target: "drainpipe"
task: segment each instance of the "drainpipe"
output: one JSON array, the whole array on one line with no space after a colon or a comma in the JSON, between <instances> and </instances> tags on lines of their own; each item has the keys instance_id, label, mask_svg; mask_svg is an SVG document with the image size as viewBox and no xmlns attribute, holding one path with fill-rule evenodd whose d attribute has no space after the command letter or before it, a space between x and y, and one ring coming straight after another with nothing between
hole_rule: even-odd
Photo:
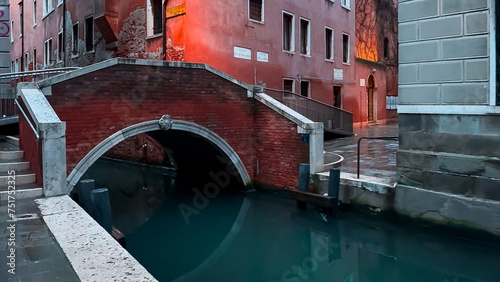
<instances>
[{"instance_id":1,"label":"drainpipe","mask_svg":"<svg viewBox=\"0 0 500 282\"><path fill-rule=\"evenodd\" d=\"M62 40L61 44L63 47L63 57L64 55L63 63L63 67L65 67L67 66L67 62L66 62L68 57L67 56L66 43L65 45L66 39L66 2L67 1L63 0L63 15L62 19L63 23L62 28Z\"/></svg>"},{"instance_id":2,"label":"drainpipe","mask_svg":"<svg viewBox=\"0 0 500 282\"><path fill-rule=\"evenodd\" d=\"M162 16L163 32L162 49L162 59L165 60L166 60L166 50L167 46L166 45L167 41L166 36L167 36L166 25L166 9L168 0L166 0L163 2L162 11Z\"/></svg>"},{"instance_id":3,"label":"drainpipe","mask_svg":"<svg viewBox=\"0 0 500 282\"><path fill-rule=\"evenodd\" d=\"M21 27L21 35L22 33L21 42L22 46L21 51L22 51L21 58L20 63L21 61L21 68L23 71L27 71L24 67L24 53L25 53L24 49L25 41L24 39L26 35L25 36L24 29L25 24L24 21L24 5L22 0L21 2L20 0L19 5L21 9L22 17L21 22L23 23ZM22 79L23 83L24 81L24 76Z\"/></svg>"}]
</instances>

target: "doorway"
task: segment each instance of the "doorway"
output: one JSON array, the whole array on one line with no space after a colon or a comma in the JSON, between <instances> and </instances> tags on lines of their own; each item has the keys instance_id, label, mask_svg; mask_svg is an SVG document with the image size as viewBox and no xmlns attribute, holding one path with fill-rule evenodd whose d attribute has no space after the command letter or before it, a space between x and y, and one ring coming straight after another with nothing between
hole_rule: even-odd
<instances>
[{"instance_id":1,"label":"doorway","mask_svg":"<svg viewBox=\"0 0 500 282\"><path fill-rule=\"evenodd\" d=\"M369 79L368 80L367 93L368 91L367 99L368 97L368 121L371 122L375 121L374 110L374 98L375 84L375 80L373 75L370 75Z\"/></svg>"},{"instance_id":2,"label":"doorway","mask_svg":"<svg viewBox=\"0 0 500 282\"><path fill-rule=\"evenodd\" d=\"M341 87L337 86L334 86L333 89L333 93L334 95L333 99L334 103L333 106L339 108L343 107L342 106L341 95Z\"/></svg>"}]
</instances>

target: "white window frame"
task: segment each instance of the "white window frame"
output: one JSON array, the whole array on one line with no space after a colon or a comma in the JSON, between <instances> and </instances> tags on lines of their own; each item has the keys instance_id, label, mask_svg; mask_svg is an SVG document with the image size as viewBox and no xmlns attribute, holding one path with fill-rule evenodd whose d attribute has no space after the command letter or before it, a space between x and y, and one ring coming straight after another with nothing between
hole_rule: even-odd
<instances>
[{"instance_id":1,"label":"white window frame","mask_svg":"<svg viewBox=\"0 0 500 282\"><path fill-rule=\"evenodd\" d=\"M284 43L283 41L282 43L282 51L286 53L296 54L295 53L295 15L292 13L282 10L282 27L281 25L282 33L282 42L283 40L284 38L284 33L283 29L284 23L284 15L286 14L292 16L292 27L290 39L290 50L285 50L284 47Z\"/></svg>"},{"instance_id":2,"label":"white window frame","mask_svg":"<svg viewBox=\"0 0 500 282\"><path fill-rule=\"evenodd\" d=\"M33 26L34 28L37 24L37 0L33 0Z\"/></svg>"},{"instance_id":3,"label":"white window frame","mask_svg":"<svg viewBox=\"0 0 500 282\"><path fill-rule=\"evenodd\" d=\"M92 15L88 15L90 16L85 17L84 22L84 43L85 53L94 53L95 51L95 47L94 43L95 37L95 31L94 16ZM92 48L91 50L87 50L87 20L89 19L92 18Z\"/></svg>"},{"instance_id":4,"label":"white window frame","mask_svg":"<svg viewBox=\"0 0 500 282\"><path fill-rule=\"evenodd\" d=\"M62 41L64 40L63 35L62 29L58 34L57 51L57 62L61 62L63 61L64 53L64 46L61 46L63 42ZM61 38L63 40L58 40Z\"/></svg>"},{"instance_id":5,"label":"white window frame","mask_svg":"<svg viewBox=\"0 0 500 282\"><path fill-rule=\"evenodd\" d=\"M29 71L29 54L27 51L24 55L23 62L23 71Z\"/></svg>"},{"instance_id":6,"label":"white window frame","mask_svg":"<svg viewBox=\"0 0 500 282\"><path fill-rule=\"evenodd\" d=\"M19 36L20 38L24 35L22 34L23 30L24 22L22 2L21 1L20 8L20 18L19 16L20 21L19 32Z\"/></svg>"},{"instance_id":7,"label":"white window frame","mask_svg":"<svg viewBox=\"0 0 500 282\"><path fill-rule=\"evenodd\" d=\"M249 21L253 21L252 22L264 24L265 16L265 0L262 0L261 9L261 21L254 20L250 18L250 0L248 0L248 17Z\"/></svg>"},{"instance_id":8,"label":"white window frame","mask_svg":"<svg viewBox=\"0 0 500 282\"><path fill-rule=\"evenodd\" d=\"M11 20L10 25L11 41L11 43L14 43L14 20Z\"/></svg>"},{"instance_id":9,"label":"white window frame","mask_svg":"<svg viewBox=\"0 0 500 282\"><path fill-rule=\"evenodd\" d=\"M285 81L292 81L292 93L295 93L295 88L296 90L295 86L296 82L295 84L295 79L291 78L283 78L283 90L285 91L284 87L285 83Z\"/></svg>"},{"instance_id":10,"label":"white window frame","mask_svg":"<svg viewBox=\"0 0 500 282\"><path fill-rule=\"evenodd\" d=\"M299 27L300 31L299 33L300 49L302 49L302 21L308 22L307 23L307 28L306 52L302 54L302 50L299 50L301 55L303 56L310 57L311 55L311 22L310 20L306 18L300 17L299 22Z\"/></svg>"},{"instance_id":11,"label":"white window frame","mask_svg":"<svg viewBox=\"0 0 500 282\"><path fill-rule=\"evenodd\" d=\"M14 72L19 72L20 70L20 62L19 58L16 58L15 61L14 68Z\"/></svg>"},{"instance_id":12,"label":"white window frame","mask_svg":"<svg viewBox=\"0 0 500 282\"><path fill-rule=\"evenodd\" d=\"M334 44L334 29L328 26L325 26L325 60L331 62L335 61L334 60L334 49L335 51ZM327 30L329 30L331 31L330 46L330 58L326 58L327 50L328 47L326 39Z\"/></svg>"},{"instance_id":13,"label":"white window frame","mask_svg":"<svg viewBox=\"0 0 500 282\"><path fill-rule=\"evenodd\" d=\"M350 4L351 0L341 0L341 5L342 7L347 9L350 10L351 8Z\"/></svg>"},{"instance_id":14,"label":"white window frame","mask_svg":"<svg viewBox=\"0 0 500 282\"><path fill-rule=\"evenodd\" d=\"M54 61L52 59L52 37L44 41L44 68L51 66L53 64L50 62ZM49 47L51 48L48 48Z\"/></svg>"},{"instance_id":15,"label":"white window frame","mask_svg":"<svg viewBox=\"0 0 500 282\"><path fill-rule=\"evenodd\" d=\"M54 0L43 0L43 18L44 18L51 13L55 9L54 4Z\"/></svg>"},{"instance_id":16,"label":"white window frame","mask_svg":"<svg viewBox=\"0 0 500 282\"><path fill-rule=\"evenodd\" d=\"M64 0L58 0L57 7L61 6L63 4Z\"/></svg>"},{"instance_id":17,"label":"white window frame","mask_svg":"<svg viewBox=\"0 0 500 282\"><path fill-rule=\"evenodd\" d=\"M350 46L350 35L346 33L342 33L342 63L346 65L350 65ZM347 52L347 62L344 61L344 35L346 35L348 37Z\"/></svg>"}]
</instances>

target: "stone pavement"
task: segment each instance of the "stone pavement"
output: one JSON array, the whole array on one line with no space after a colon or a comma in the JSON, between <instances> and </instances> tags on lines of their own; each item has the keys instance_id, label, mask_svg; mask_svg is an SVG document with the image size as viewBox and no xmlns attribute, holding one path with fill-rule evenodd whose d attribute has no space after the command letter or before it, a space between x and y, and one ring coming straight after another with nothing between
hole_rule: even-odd
<instances>
[{"instance_id":1,"label":"stone pavement","mask_svg":"<svg viewBox=\"0 0 500 282\"><path fill-rule=\"evenodd\" d=\"M15 224L15 241L16 245L15 254L16 263L15 268L15 276L7 271L11 268L7 264L10 253L9 238L11 234L7 228L13 223L8 222L8 210L6 201L0 202L0 281L32 281L36 282L53 281L80 281L67 258L42 219L33 197L30 199L20 199L15 202L15 212L18 218Z\"/></svg>"},{"instance_id":2,"label":"stone pavement","mask_svg":"<svg viewBox=\"0 0 500 282\"><path fill-rule=\"evenodd\" d=\"M363 175L382 178L390 183L397 183L396 154L399 144L397 141L389 140L363 140L361 143L361 149L360 174ZM324 150L327 152L332 152L343 156L344 160L340 171L355 174L357 173L357 143L360 137L391 137L399 135L398 122L394 121L384 125L374 125L362 128L353 129L356 136L340 138L325 141Z\"/></svg>"}]
</instances>

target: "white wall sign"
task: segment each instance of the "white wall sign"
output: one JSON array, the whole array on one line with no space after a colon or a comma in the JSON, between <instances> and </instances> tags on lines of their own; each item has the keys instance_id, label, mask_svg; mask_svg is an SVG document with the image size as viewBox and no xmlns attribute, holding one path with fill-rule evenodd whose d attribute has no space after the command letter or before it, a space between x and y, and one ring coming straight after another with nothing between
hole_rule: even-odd
<instances>
[{"instance_id":1,"label":"white wall sign","mask_svg":"<svg viewBox=\"0 0 500 282\"><path fill-rule=\"evenodd\" d=\"M339 81L343 80L343 69L334 69L334 80L339 80Z\"/></svg>"},{"instance_id":2,"label":"white wall sign","mask_svg":"<svg viewBox=\"0 0 500 282\"><path fill-rule=\"evenodd\" d=\"M361 87L365 87L366 86L366 82L365 79L360 79L360 85Z\"/></svg>"},{"instance_id":3,"label":"white wall sign","mask_svg":"<svg viewBox=\"0 0 500 282\"><path fill-rule=\"evenodd\" d=\"M251 60L251 50L246 48L242 48L240 47L234 46L234 57L237 58L249 60Z\"/></svg>"},{"instance_id":4,"label":"white wall sign","mask_svg":"<svg viewBox=\"0 0 500 282\"><path fill-rule=\"evenodd\" d=\"M268 53L264 52L259 52L258 50L257 55L257 61L262 62L268 62Z\"/></svg>"}]
</instances>

